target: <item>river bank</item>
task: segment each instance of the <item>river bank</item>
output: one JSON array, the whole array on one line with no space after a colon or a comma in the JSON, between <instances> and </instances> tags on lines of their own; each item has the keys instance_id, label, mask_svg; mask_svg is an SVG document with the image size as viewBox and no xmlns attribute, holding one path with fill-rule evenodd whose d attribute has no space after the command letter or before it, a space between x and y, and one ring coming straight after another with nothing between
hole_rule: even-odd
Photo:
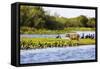
<instances>
[{"instance_id":1,"label":"river bank","mask_svg":"<svg viewBox=\"0 0 100 69\"><path fill-rule=\"evenodd\" d=\"M63 34L71 32L80 31L95 31L95 28L81 27L71 27L65 28L62 30L56 30L42 29L38 29L27 27L21 27L20 30L20 34Z\"/></svg>"},{"instance_id":2,"label":"river bank","mask_svg":"<svg viewBox=\"0 0 100 69\"><path fill-rule=\"evenodd\" d=\"M87 45L95 44L95 39L80 39L79 41L75 40L64 39L56 38L21 38L20 45L22 50L23 49L40 49L38 48L42 49L40 48L46 48L59 47L70 47L74 46Z\"/></svg>"}]
</instances>

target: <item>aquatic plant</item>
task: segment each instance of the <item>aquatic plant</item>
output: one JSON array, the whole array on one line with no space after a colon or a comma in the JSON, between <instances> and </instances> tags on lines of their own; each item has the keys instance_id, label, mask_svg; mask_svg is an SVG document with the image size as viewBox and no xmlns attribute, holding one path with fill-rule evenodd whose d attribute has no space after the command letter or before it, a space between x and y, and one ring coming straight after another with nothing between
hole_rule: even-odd
<instances>
[{"instance_id":1,"label":"aquatic plant","mask_svg":"<svg viewBox=\"0 0 100 69\"><path fill-rule=\"evenodd\" d=\"M95 44L95 39L80 39L79 41L75 40L62 39L54 38L21 38L20 45L22 50L23 49L33 49L42 48L55 47L64 47L73 46L84 45Z\"/></svg>"}]
</instances>

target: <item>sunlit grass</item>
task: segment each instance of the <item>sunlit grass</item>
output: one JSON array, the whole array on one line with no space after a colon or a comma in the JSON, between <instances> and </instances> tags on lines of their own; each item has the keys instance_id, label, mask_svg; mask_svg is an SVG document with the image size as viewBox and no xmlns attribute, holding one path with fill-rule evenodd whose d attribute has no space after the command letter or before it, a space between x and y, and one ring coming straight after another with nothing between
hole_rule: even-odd
<instances>
[{"instance_id":1,"label":"sunlit grass","mask_svg":"<svg viewBox=\"0 0 100 69\"><path fill-rule=\"evenodd\" d=\"M95 44L95 39L80 39L79 43L80 45L84 45Z\"/></svg>"},{"instance_id":2,"label":"sunlit grass","mask_svg":"<svg viewBox=\"0 0 100 69\"><path fill-rule=\"evenodd\" d=\"M75 46L84 45L88 45L95 44L95 39L80 39L79 41L75 40L62 39L58 38L21 38L20 45L22 50L23 49L31 49L42 48L55 47L62 47Z\"/></svg>"},{"instance_id":3,"label":"sunlit grass","mask_svg":"<svg viewBox=\"0 0 100 69\"><path fill-rule=\"evenodd\" d=\"M66 28L62 30L52 30L42 29L38 29L27 27L21 27L20 33L23 34L61 34L69 32L80 31L94 31L95 29L96 28L92 28L80 27L72 27Z\"/></svg>"}]
</instances>

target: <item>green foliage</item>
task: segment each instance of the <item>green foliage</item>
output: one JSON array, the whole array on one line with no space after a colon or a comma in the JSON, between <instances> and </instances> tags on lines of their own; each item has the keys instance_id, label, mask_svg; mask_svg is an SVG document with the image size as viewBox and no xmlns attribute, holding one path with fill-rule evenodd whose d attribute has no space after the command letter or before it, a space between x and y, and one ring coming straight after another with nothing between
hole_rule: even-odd
<instances>
[{"instance_id":1,"label":"green foliage","mask_svg":"<svg viewBox=\"0 0 100 69\"><path fill-rule=\"evenodd\" d=\"M87 26L88 18L86 16L82 15L81 15L77 18L80 24L80 26L88 27Z\"/></svg>"},{"instance_id":2,"label":"green foliage","mask_svg":"<svg viewBox=\"0 0 100 69\"><path fill-rule=\"evenodd\" d=\"M21 6L20 9L20 25L21 27L26 26L31 28L40 29L56 30L62 30L66 28L73 27L89 27L94 28L95 26L95 18L87 18L86 16L82 15L72 18L60 17L58 17L60 16L56 14L53 16L51 16L50 13L49 14L46 10L45 12L44 9L42 7L38 6Z\"/></svg>"},{"instance_id":3,"label":"green foliage","mask_svg":"<svg viewBox=\"0 0 100 69\"><path fill-rule=\"evenodd\" d=\"M45 13L43 9L42 8L42 7L28 6L21 6L20 9L20 24L21 26L25 26L37 28L43 28L44 27L45 19L44 21L45 17Z\"/></svg>"},{"instance_id":4,"label":"green foliage","mask_svg":"<svg viewBox=\"0 0 100 69\"><path fill-rule=\"evenodd\" d=\"M89 26L87 27L91 27L95 28L95 18L90 18L87 24Z\"/></svg>"},{"instance_id":5,"label":"green foliage","mask_svg":"<svg viewBox=\"0 0 100 69\"><path fill-rule=\"evenodd\" d=\"M79 45L83 45L81 44L86 45L92 44L90 45L95 44L95 39L81 39L80 38Z\"/></svg>"},{"instance_id":6,"label":"green foliage","mask_svg":"<svg viewBox=\"0 0 100 69\"><path fill-rule=\"evenodd\" d=\"M62 30L56 30L42 29L38 29L27 27L21 27L20 29L20 33L23 34L63 34L76 31L95 31L95 28L91 28L79 27L71 27L65 28Z\"/></svg>"},{"instance_id":7,"label":"green foliage","mask_svg":"<svg viewBox=\"0 0 100 69\"><path fill-rule=\"evenodd\" d=\"M79 41L75 40L62 39L52 38L21 38L20 45L22 50L23 49L33 49L42 48L55 47L64 47L73 46L84 45L91 44L95 44L95 39L80 39Z\"/></svg>"},{"instance_id":8,"label":"green foliage","mask_svg":"<svg viewBox=\"0 0 100 69\"><path fill-rule=\"evenodd\" d=\"M52 30L60 30L64 29L64 25L58 21L57 21L55 17L51 16L53 17L48 17L47 21L46 22L46 28Z\"/></svg>"}]
</instances>

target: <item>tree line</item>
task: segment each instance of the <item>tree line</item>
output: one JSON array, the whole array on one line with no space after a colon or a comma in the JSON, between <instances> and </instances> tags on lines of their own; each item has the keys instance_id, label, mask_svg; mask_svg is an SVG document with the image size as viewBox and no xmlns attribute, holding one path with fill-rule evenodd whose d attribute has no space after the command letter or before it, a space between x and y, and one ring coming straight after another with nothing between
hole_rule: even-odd
<instances>
[{"instance_id":1,"label":"tree line","mask_svg":"<svg viewBox=\"0 0 100 69\"><path fill-rule=\"evenodd\" d=\"M57 30L61 30L65 28L72 27L86 27L95 28L95 18L89 18L83 15L82 15L75 17L71 18L61 17L57 15L50 15L50 13L44 10L43 7L37 6L21 6L20 9L20 26L23 27L24 26L25 27L29 27L37 29L44 29Z\"/></svg>"}]
</instances>

